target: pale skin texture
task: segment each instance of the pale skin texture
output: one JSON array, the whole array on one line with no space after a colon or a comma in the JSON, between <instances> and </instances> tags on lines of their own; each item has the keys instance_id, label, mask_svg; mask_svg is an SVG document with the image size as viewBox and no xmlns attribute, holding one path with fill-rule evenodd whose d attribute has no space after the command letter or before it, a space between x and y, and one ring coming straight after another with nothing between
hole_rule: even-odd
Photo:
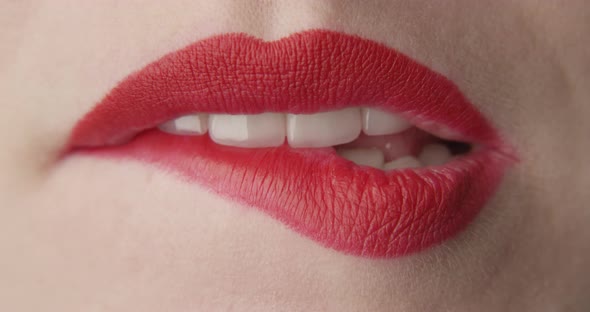
<instances>
[{"instance_id":1,"label":"pale skin texture","mask_svg":"<svg viewBox=\"0 0 590 312\"><path fill-rule=\"evenodd\" d=\"M587 311L590 307L590 168L588 164L590 119L590 2L583 0L560 1L493 1L489 0L419 1L314 0L296 1L20 1L0 0L0 135L2 142L0 169L0 311ZM123 77L166 53L213 34L242 31L270 41L309 28L323 28L352 33L383 42L451 78L516 147L522 161L510 170L500 189L475 222L464 233L442 245L414 255L392 260L372 260L348 256L322 247L259 212L180 181L177 177L142 164L81 157L56 159L73 125Z\"/></svg>"}]
</instances>

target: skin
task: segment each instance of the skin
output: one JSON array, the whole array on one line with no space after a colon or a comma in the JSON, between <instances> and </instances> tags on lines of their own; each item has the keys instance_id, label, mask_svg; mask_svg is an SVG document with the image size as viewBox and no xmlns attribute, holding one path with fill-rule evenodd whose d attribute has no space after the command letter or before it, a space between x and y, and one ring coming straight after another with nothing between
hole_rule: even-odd
<instances>
[{"instance_id":1,"label":"skin","mask_svg":"<svg viewBox=\"0 0 590 312\"><path fill-rule=\"evenodd\" d=\"M590 24L590 3L583 0L559 1L485 1L451 0L442 2L389 0L221 1L20 1L0 0L0 135L2 146L0 157L0 311L586 311L590 306L590 192L590 169L588 165L590 124L590 45L586 37ZM451 78L516 148L522 161L511 168L499 190L472 225L453 240L411 256L386 260L357 258L323 248L259 212L208 192L205 188L185 184L174 176L142 164L84 157L57 158L74 124L122 78L166 53L213 34L242 31L270 41L309 28L324 28L356 34L387 44Z\"/></svg>"}]
</instances>

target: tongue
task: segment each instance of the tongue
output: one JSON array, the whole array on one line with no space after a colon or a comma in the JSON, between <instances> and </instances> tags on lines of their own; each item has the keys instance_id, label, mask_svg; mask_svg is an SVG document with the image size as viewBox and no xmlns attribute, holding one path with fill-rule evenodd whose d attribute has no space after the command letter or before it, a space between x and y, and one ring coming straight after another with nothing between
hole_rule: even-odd
<instances>
[{"instance_id":1,"label":"tongue","mask_svg":"<svg viewBox=\"0 0 590 312\"><path fill-rule=\"evenodd\" d=\"M385 157L385 162L387 162L407 155L417 156L420 152L423 146L437 141L435 137L423 131L416 128L412 128L408 130L397 134L378 136L368 136L363 134L353 142L337 146L336 148L339 149L372 148L381 150Z\"/></svg>"}]
</instances>

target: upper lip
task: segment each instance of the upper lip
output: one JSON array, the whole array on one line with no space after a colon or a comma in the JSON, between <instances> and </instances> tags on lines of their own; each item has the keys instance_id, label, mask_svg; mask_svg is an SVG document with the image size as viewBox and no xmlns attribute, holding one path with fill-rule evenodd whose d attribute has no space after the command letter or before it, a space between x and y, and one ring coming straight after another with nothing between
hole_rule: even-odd
<instances>
[{"instance_id":1,"label":"upper lip","mask_svg":"<svg viewBox=\"0 0 590 312\"><path fill-rule=\"evenodd\" d=\"M345 243L337 233L324 239L323 244L348 252L373 256L393 256L420 249L440 241L457 232L474 216L496 187L507 163L514 156L497 132L450 80L384 45L357 37L324 30L317 30L295 34L275 42L267 42L242 34L223 35L200 41L182 50L170 54L132 74L117 86L73 128L67 150L109 145L176 117L196 112L246 114L268 112L311 113L353 106L371 106L403 114L417 126L439 136L485 146L485 152L470 161L437 172L399 173L390 180L381 180L374 171L362 173L365 185L383 188L374 192L385 192L380 203L364 194L349 199L357 205L356 209L383 215L383 222L398 223L389 225L372 222L366 233L372 237L347 238ZM314 239L322 240L326 224L309 225L294 215L271 214ZM418 219L423 223L416 226L437 227L438 234L422 233L420 237L392 237ZM413 201L407 198L400 199L386 192L412 193L411 184L433 187L433 195L423 189L419 191L426 197ZM240 190L228 195L252 205L264 206ZM359 183L359 176L339 176L348 183ZM490 184L479 187L468 185L479 178ZM207 182L217 191L215 183L223 183L207 176ZM375 237L375 231L385 231L384 237ZM441 195L439 189L450 188ZM405 210L414 217L404 216ZM404 202L408 207L396 207ZM398 216L390 215L399 209ZM465 195L466 204L460 202ZM276 204L285 205L279 199Z\"/></svg>"},{"instance_id":2,"label":"upper lip","mask_svg":"<svg viewBox=\"0 0 590 312\"><path fill-rule=\"evenodd\" d=\"M453 136L447 138L494 147L500 150L505 146L495 130L451 81L395 51L375 42L356 39L354 44L338 44L330 47L318 42L302 48L297 46L310 32L295 34L279 41L268 42L243 34L233 35L231 44L214 40L224 36L201 41L181 51L166 56L130 76L115 88L82 121L75 128L70 139L70 146L102 146L153 127L167 120L183 115L196 112L247 114L267 112L311 113L353 106L371 106L403 114L417 126L441 137L450 135L440 130L441 126L453 131ZM341 34L322 30L326 42L337 42L343 38ZM251 49L253 54L239 52ZM350 41L358 38L349 35Z\"/></svg>"}]
</instances>

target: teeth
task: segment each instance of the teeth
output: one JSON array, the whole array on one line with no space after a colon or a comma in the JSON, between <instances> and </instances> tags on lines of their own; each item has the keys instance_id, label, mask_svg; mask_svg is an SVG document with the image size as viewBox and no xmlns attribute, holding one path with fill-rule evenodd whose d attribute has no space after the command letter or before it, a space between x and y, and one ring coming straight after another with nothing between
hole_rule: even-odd
<instances>
[{"instance_id":1,"label":"teeth","mask_svg":"<svg viewBox=\"0 0 590 312\"><path fill-rule=\"evenodd\" d=\"M388 170L437 166L447 163L453 156L448 147L438 143L425 145L418 157L410 156L408 151L397 150L398 154L391 156L391 143L375 146L374 142L367 145L368 140L386 139L390 137L379 137L403 132L412 126L409 122L397 115L371 108L348 108L337 111L308 114L294 114L266 113L255 115L203 114L191 114L174 119L157 126L162 132L181 135L202 135L208 132L212 140L219 144L248 148L283 146L286 136L290 146L297 148L314 148L329 147L354 142L337 148L337 154L359 165ZM362 131L369 136L362 136L365 143L356 140ZM385 164L385 159L406 154Z\"/></svg>"},{"instance_id":2,"label":"teeth","mask_svg":"<svg viewBox=\"0 0 590 312\"><path fill-rule=\"evenodd\" d=\"M216 114L211 114L209 118L209 130L211 139L218 144L249 148L281 146L284 142L285 136L285 115L277 113L265 113L256 115L238 115Z\"/></svg>"},{"instance_id":3,"label":"teeth","mask_svg":"<svg viewBox=\"0 0 590 312\"><path fill-rule=\"evenodd\" d=\"M158 128L162 131L173 134L186 135L201 135L207 132L207 114L196 114L194 115L188 115L177 118L161 124Z\"/></svg>"},{"instance_id":4,"label":"teeth","mask_svg":"<svg viewBox=\"0 0 590 312\"><path fill-rule=\"evenodd\" d=\"M362 110L363 132L368 135L384 135L398 133L408 129L413 126L409 122L401 117L401 116L375 109L369 108L363 108Z\"/></svg>"},{"instance_id":5,"label":"teeth","mask_svg":"<svg viewBox=\"0 0 590 312\"><path fill-rule=\"evenodd\" d=\"M382 169L384 162L384 155L382 151L378 149L342 149L337 152L340 156L353 162L359 165L367 166Z\"/></svg>"},{"instance_id":6,"label":"teeth","mask_svg":"<svg viewBox=\"0 0 590 312\"><path fill-rule=\"evenodd\" d=\"M359 108L349 108L338 111L318 113L314 114L287 114L287 136L290 147L327 147L347 143L356 139L360 134L362 125Z\"/></svg>"},{"instance_id":7,"label":"teeth","mask_svg":"<svg viewBox=\"0 0 590 312\"><path fill-rule=\"evenodd\" d=\"M444 164L450 160L452 156L451 152L445 145L439 144L431 144L424 146L419 156L420 161L426 166L438 166Z\"/></svg>"},{"instance_id":8,"label":"teeth","mask_svg":"<svg viewBox=\"0 0 590 312\"><path fill-rule=\"evenodd\" d=\"M383 167L384 170L405 169L406 168L417 168L422 166L422 165L419 160L414 157L410 156L405 156L400 158L399 158L385 164Z\"/></svg>"}]
</instances>

